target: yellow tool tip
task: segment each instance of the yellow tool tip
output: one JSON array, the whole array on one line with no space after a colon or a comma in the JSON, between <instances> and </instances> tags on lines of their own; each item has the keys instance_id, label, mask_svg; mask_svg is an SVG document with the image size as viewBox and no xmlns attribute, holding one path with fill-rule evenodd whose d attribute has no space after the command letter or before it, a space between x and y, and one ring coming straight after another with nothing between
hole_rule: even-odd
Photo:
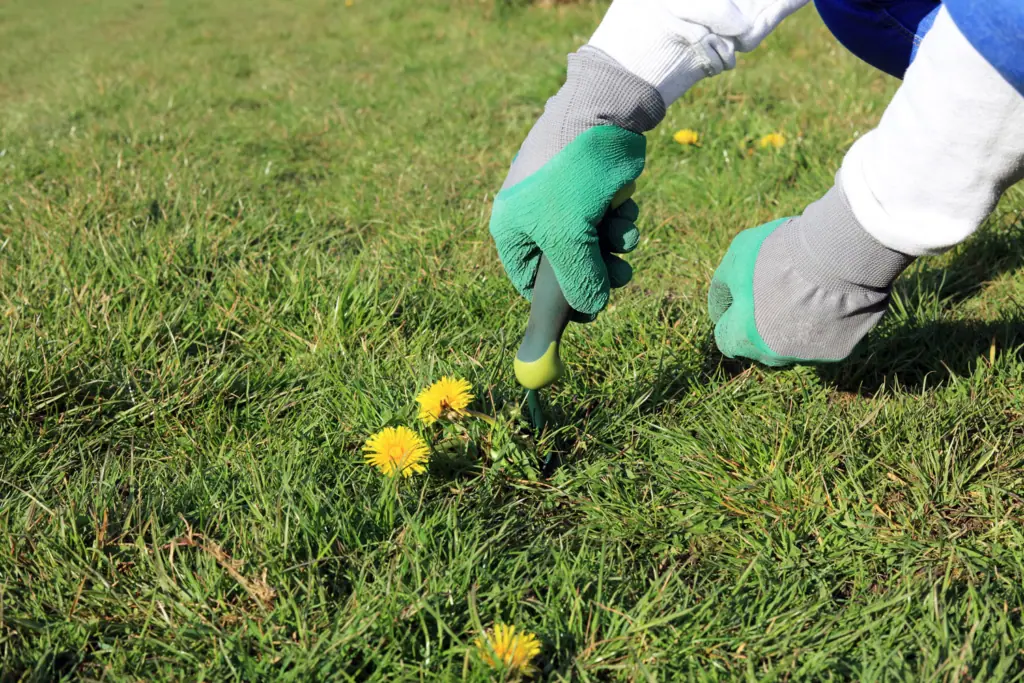
<instances>
[{"instance_id":1,"label":"yellow tool tip","mask_svg":"<svg viewBox=\"0 0 1024 683\"><path fill-rule=\"evenodd\" d=\"M551 342L547 350L541 357L533 361L523 361L518 358L514 359L514 369L517 380L524 388L535 390L543 388L551 384L561 377L564 371L564 367L558 355L558 342Z\"/></svg>"}]
</instances>

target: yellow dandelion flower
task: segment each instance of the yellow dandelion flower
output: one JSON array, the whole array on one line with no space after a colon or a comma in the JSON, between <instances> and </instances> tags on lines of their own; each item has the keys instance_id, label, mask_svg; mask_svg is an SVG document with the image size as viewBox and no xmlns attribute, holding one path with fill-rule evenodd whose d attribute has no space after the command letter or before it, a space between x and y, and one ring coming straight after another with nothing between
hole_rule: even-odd
<instances>
[{"instance_id":1,"label":"yellow dandelion flower","mask_svg":"<svg viewBox=\"0 0 1024 683\"><path fill-rule=\"evenodd\" d=\"M345 4L344 2L345 7L352 7L354 4L354 0L345 0Z\"/></svg>"},{"instance_id":2,"label":"yellow dandelion flower","mask_svg":"<svg viewBox=\"0 0 1024 683\"><path fill-rule=\"evenodd\" d=\"M541 651L540 642L534 634L527 632L517 632L516 627L512 625L496 624L486 632L483 639L476 639L475 644L483 659L487 664L494 667L502 665L512 672L527 675L532 674L535 670L531 662Z\"/></svg>"},{"instance_id":3,"label":"yellow dandelion flower","mask_svg":"<svg viewBox=\"0 0 1024 683\"><path fill-rule=\"evenodd\" d=\"M426 465L429 459L429 451L421 437L406 426L385 428L368 439L363 449L366 463L377 468L384 476L393 476L399 472L406 477L426 471Z\"/></svg>"},{"instance_id":4,"label":"yellow dandelion flower","mask_svg":"<svg viewBox=\"0 0 1024 683\"><path fill-rule=\"evenodd\" d=\"M786 142L786 139L784 135L780 133L770 133L760 138L757 145L761 148L765 148L771 146L777 149L781 148Z\"/></svg>"},{"instance_id":5,"label":"yellow dandelion flower","mask_svg":"<svg viewBox=\"0 0 1024 683\"><path fill-rule=\"evenodd\" d=\"M465 380L447 377L443 377L422 391L416 398L420 406L418 418L429 426L448 412L454 412L460 415L465 414L465 410L475 397L471 392L471 385Z\"/></svg>"},{"instance_id":6,"label":"yellow dandelion flower","mask_svg":"<svg viewBox=\"0 0 1024 683\"><path fill-rule=\"evenodd\" d=\"M699 142L699 135L696 131L689 129L683 129L676 132L673 136L674 141L684 146L695 145Z\"/></svg>"}]
</instances>

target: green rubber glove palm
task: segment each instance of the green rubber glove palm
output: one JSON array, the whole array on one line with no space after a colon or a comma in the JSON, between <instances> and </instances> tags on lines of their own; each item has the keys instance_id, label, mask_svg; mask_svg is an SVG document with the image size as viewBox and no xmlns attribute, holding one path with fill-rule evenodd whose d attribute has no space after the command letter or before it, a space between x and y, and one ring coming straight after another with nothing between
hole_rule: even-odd
<instances>
[{"instance_id":1,"label":"green rubber glove palm","mask_svg":"<svg viewBox=\"0 0 1024 683\"><path fill-rule=\"evenodd\" d=\"M627 200L614 209L610 209L617 194L630 192L634 181L644 169L645 136L613 126L598 126L583 132L536 172L518 183L501 191L495 200L490 223L490 231L507 274L518 291L529 300L541 255L547 256L568 303L584 319L592 319L607 304L610 288L623 286L632 278L632 268L615 254L632 252L640 240L635 223L639 209L633 200Z\"/></svg>"},{"instance_id":2,"label":"green rubber glove palm","mask_svg":"<svg viewBox=\"0 0 1024 683\"><path fill-rule=\"evenodd\" d=\"M731 358L748 358L772 367L781 367L800 362L809 362L802 359L783 356L773 351L763 339L757 328L754 309L754 275L757 258L764 240L777 228L789 219L783 218L755 228L745 230L734 238L726 254L713 276L708 295L708 307L710 316L715 325L714 333L716 344L724 355Z\"/></svg>"}]
</instances>

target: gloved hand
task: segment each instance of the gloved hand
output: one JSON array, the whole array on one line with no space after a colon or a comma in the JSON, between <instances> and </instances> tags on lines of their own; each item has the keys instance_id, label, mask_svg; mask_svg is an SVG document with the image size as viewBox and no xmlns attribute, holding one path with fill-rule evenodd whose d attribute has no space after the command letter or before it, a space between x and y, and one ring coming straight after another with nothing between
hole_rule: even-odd
<instances>
[{"instance_id":1,"label":"gloved hand","mask_svg":"<svg viewBox=\"0 0 1024 683\"><path fill-rule=\"evenodd\" d=\"M914 259L879 243L860 226L838 184L797 218L784 218L740 233L733 241L713 277L708 296L709 313L715 325L715 343L725 356L751 359L773 367L802 363L823 363L843 360L884 314L888 306L892 282Z\"/></svg>"},{"instance_id":2,"label":"gloved hand","mask_svg":"<svg viewBox=\"0 0 1024 683\"><path fill-rule=\"evenodd\" d=\"M592 320L608 301L610 287L620 287L630 280L633 269L615 254L628 253L636 247L640 238L635 223L639 210L633 200L612 202L628 193L645 165L645 141L642 133L653 128L664 117L665 105L657 90L600 51L587 46L570 56L566 83L546 105L546 109L525 140L494 203L489 228L510 281L529 300L542 252L547 257L566 299L581 320Z\"/></svg>"}]
</instances>

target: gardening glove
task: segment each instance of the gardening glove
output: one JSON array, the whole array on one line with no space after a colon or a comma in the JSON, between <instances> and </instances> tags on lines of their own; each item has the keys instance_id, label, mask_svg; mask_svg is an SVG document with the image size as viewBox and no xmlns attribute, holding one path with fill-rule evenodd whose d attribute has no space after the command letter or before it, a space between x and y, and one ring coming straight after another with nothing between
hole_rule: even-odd
<instances>
[{"instance_id":1,"label":"gardening glove","mask_svg":"<svg viewBox=\"0 0 1024 683\"><path fill-rule=\"evenodd\" d=\"M665 116L665 103L656 88L630 72L595 47L586 46L569 56L566 84L547 102L544 112L524 141L494 202L489 228L508 276L521 295L530 299L541 255L546 255L567 301L581 321L592 320L608 302L610 288L624 286L632 277L632 267L617 255L632 251L638 245L637 206L632 200L618 201L631 192L634 180L642 173L645 160L645 132L653 128Z\"/></svg>"},{"instance_id":2,"label":"gardening glove","mask_svg":"<svg viewBox=\"0 0 1024 683\"><path fill-rule=\"evenodd\" d=\"M751 359L773 367L804 363L823 363L843 360L883 315L889 303L892 283L914 258L881 245L859 225L837 180L836 186L798 217L781 219L740 233L733 241L712 279L708 297L709 313L715 325L715 343L725 356Z\"/></svg>"}]
</instances>

